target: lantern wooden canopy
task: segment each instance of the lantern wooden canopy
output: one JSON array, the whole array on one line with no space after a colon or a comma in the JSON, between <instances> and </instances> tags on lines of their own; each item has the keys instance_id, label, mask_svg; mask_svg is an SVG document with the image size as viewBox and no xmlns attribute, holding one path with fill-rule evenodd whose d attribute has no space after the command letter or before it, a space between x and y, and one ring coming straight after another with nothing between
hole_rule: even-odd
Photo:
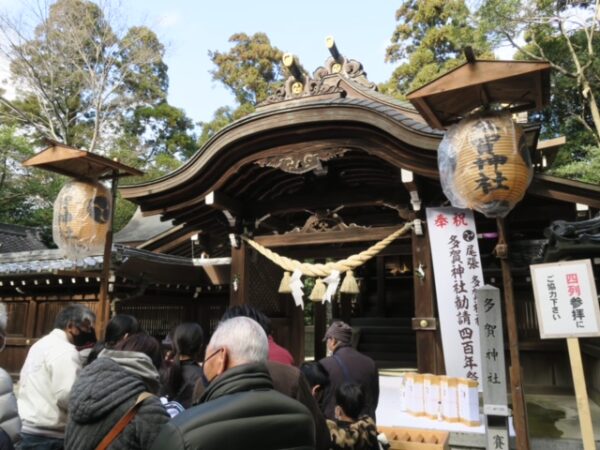
<instances>
[{"instance_id":1,"label":"lantern wooden canopy","mask_svg":"<svg viewBox=\"0 0 600 450\"><path fill-rule=\"evenodd\" d=\"M65 145L54 141L48 140L49 146L31 158L23 162L24 166L36 167L75 178L91 178L98 179L128 176L139 176L144 175L142 171L107 158L90 152Z\"/></svg>"},{"instance_id":2,"label":"lantern wooden canopy","mask_svg":"<svg viewBox=\"0 0 600 450\"><path fill-rule=\"evenodd\" d=\"M487 106L494 103L503 105L503 110L509 112L519 112L543 108L550 100L550 63L543 61L535 61L476 60L470 50L466 49L467 62L407 95L407 99L413 104L432 128L442 129L461 120L470 112L481 106Z\"/></svg>"}]
</instances>

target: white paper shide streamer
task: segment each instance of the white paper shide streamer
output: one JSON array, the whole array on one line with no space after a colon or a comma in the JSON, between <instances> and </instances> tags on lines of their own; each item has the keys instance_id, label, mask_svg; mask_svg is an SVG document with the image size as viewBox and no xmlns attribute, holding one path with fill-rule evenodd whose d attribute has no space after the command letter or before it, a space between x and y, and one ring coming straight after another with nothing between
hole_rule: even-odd
<instances>
[{"instance_id":1,"label":"white paper shide streamer","mask_svg":"<svg viewBox=\"0 0 600 450\"><path fill-rule=\"evenodd\" d=\"M340 272L336 270L333 270L330 275L323 279L323 282L327 284L327 288L325 294L323 298L323 303L327 302L331 302L332 297L335 293L340 282Z\"/></svg>"},{"instance_id":2,"label":"white paper shide streamer","mask_svg":"<svg viewBox=\"0 0 600 450\"><path fill-rule=\"evenodd\" d=\"M304 310L303 293L303 284L301 280L302 272L299 270L294 270L291 276L290 286L294 300L296 306L300 306Z\"/></svg>"}]
</instances>

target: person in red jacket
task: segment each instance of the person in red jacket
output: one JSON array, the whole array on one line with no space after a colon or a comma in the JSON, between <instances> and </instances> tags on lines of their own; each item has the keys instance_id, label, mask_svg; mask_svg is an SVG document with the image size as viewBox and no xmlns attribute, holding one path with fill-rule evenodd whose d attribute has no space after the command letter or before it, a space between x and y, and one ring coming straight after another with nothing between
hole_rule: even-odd
<instances>
[{"instance_id":1,"label":"person in red jacket","mask_svg":"<svg viewBox=\"0 0 600 450\"><path fill-rule=\"evenodd\" d=\"M265 314L249 305L244 304L230 307L224 314L221 320L224 321L231 318L240 316L244 317L248 317L259 323L265 332L268 338L268 360L288 365L294 365L294 359L288 350L276 343L271 333L271 325L270 320Z\"/></svg>"}]
</instances>

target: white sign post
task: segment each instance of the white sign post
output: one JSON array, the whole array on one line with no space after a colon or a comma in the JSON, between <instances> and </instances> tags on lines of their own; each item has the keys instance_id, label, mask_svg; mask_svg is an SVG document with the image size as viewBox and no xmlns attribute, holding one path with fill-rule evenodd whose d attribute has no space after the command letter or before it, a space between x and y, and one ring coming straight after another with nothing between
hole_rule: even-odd
<instances>
[{"instance_id":1,"label":"white sign post","mask_svg":"<svg viewBox=\"0 0 600 450\"><path fill-rule=\"evenodd\" d=\"M595 450L595 446L593 430L579 343L579 337L600 337L600 313L597 293L590 259L534 265L530 266L541 339L566 338L567 342L573 377L584 450Z\"/></svg>"},{"instance_id":2,"label":"white sign post","mask_svg":"<svg viewBox=\"0 0 600 450\"><path fill-rule=\"evenodd\" d=\"M478 308L475 293L484 283L474 218L471 210L452 208L426 208L427 226L430 239L436 291L446 371L449 376L467 378L478 381L481 389L481 354L480 349Z\"/></svg>"}]
</instances>

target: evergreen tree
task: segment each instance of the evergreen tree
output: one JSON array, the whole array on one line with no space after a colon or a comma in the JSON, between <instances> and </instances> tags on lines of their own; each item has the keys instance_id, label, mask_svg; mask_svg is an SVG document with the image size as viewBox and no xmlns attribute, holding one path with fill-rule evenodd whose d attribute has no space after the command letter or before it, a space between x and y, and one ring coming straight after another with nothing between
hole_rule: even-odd
<instances>
[{"instance_id":1,"label":"evergreen tree","mask_svg":"<svg viewBox=\"0 0 600 450\"><path fill-rule=\"evenodd\" d=\"M211 72L213 79L222 83L233 93L236 103L235 107L221 107L215 112L212 120L201 124L202 129L199 142L200 146L207 142L218 131L233 121L253 112L256 105L267 99L284 82L284 74L282 60L283 52L272 45L267 35L260 32L250 36L244 33L236 33L230 37L229 42L234 43L233 47L227 52L211 51L209 55L215 67Z\"/></svg>"},{"instance_id":2,"label":"evergreen tree","mask_svg":"<svg viewBox=\"0 0 600 450\"><path fill-rule=\"evenodd\" d=\"M516 59L549 61L552 67L551 103L541 114L544 137L566 136L567 142L560 151L553 169L555 174L594 183L600 182L600 172L592 169L598 165L600 138L600 113L597 100L600 93L600 60L597 55L600 50L600 39L597 34L600 18L599 2L567 2L559 0L488 0L480 7L479 16L483 28L496 45L508 43L514 47Z\"/></svg>"},{"instance_id":3,"label":"evergreen tree","mask_svg":"<svg viewBox=\"0 0 600 450\"><path fill-rule=\"evenodd\" d=\"M404 0L396 13L396 20L398 24L391 37L391 43L386 52L386 62L399 63L389 81L380 85L381 92L401 98L411 91L423 85L464 62L463 50L467 46L471 46L477 57L493 59L493 54L483 34L473 22L468 6L464 0Z\"/></svg>"}]
</instances>

